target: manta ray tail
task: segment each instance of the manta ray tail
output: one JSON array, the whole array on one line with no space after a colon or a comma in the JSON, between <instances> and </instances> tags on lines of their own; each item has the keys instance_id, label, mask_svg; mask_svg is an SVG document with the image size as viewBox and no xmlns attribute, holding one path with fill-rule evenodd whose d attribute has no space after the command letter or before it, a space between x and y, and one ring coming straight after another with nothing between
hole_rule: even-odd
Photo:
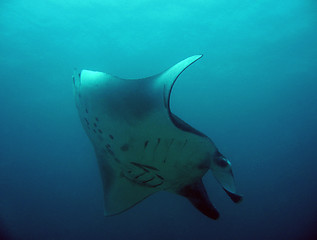
<instances>
[{"instance_id":1,"label":"manta ray tail","mask_svg":"<svg viewBox=\"0 0 317 240\"><path fill-rule=\"evenodd\" d=\"M182 188L179 192L179 194L185 197L202 213L210 218L215 219L215 220L219 218L219 214L215 207L213 206L208 197L207 193L203 184L202 180L201 179L196 182L192 184L186 186Z\"/></svg>"}]
</instances>

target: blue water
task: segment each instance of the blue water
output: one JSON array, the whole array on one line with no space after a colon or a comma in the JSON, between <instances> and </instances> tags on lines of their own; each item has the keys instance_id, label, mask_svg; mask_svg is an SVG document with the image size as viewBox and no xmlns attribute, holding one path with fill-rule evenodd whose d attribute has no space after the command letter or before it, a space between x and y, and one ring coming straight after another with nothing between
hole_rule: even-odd
<instances>
[{"instance_id":1,"label":"blue water","mask_svg":"<svg viewBox=\"0 0 317 240\"><path fill-rule=\"evenodd\" d=\"M317 2L312 0L265 1L237 0L189 0L185 1L167 0L90 0L46 0L1 0L0 5L0 99L1 106L0 129L0 239L110 239L185 239L317 239L317 93ZM125 78L139 78L156 74L189 56L203 53L204 57L182 73L173 90L171 102L172 111L194 127L208 135L232 162L239 193L244 194L244 201L237 205L231 202L209 172L203 179L211 199L221 214L220 220L214 221L201 214L185 198L165 192L155 194L128 211L113 217L103 217L103 196L100 176L92 146L82 129L74 102L72 80L73 68L103 71Z\"/></svg>"}]
</instances>

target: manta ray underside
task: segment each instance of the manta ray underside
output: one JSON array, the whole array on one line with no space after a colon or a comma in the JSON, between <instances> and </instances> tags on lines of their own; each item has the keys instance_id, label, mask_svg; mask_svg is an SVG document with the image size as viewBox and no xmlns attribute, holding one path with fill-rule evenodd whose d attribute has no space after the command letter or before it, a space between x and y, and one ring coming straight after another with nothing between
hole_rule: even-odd
<instances>
[{"instance_id":1,"label":"manta ray underside","mask_svg":"<svg viewBox=\"0 0 317 240\"><path fill-rule=\"evenodd\" d=\"M236 194L235 186L230 161L219 152L214 144L207 136L193 128L179 118L170 111L170 96L173 85L180 74L190 65L203 56L195 55L184 60L158 75L141 79L122 79L106 73L84 70L79 73L75 72L73 76L76 104L82 124L94 147L98 162L103 183L105 207L105 216L114 215L125 211L155 192L163 190L175 193L185 197L201 212L212 219L217 219L219 214L210 201L202 181L202 176L210 169L225 191L234 202L238 202L243 198Z\"/></svg>"}]
</instances>

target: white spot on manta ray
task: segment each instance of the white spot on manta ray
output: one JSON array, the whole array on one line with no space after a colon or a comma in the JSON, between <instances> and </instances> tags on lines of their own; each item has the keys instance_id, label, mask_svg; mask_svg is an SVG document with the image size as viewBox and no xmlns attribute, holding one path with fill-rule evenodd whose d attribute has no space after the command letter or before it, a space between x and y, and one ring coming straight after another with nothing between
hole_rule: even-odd
<instances>
[{"instance_id":1,"label":"white spot on manta ray","mask_svg":"<svg viewBox=\"0 0 317 240\"><path fill-rule=\"evenodd\" d=\"M79 74L75 72L73 76L76 104L82 124L94 147L99 165L103 183L105 204L105 216L114 215L122 212L130 208L150 195L161 190L167 191L184 196L201 212L212 219L217 219L219 214L210 201L202 181L204 175L210 168L214 176L234 202L238 202L243 198L236 194L235 186L230 163L217 149L213 142L205 135L190 126L171 112L169 106L171 90L178 76L190 65L202 57L202 55L195 55L180 62L160 74L148 78L129 80L116 77L106 73L84 70Z\"/></svg>"}]
</instances>

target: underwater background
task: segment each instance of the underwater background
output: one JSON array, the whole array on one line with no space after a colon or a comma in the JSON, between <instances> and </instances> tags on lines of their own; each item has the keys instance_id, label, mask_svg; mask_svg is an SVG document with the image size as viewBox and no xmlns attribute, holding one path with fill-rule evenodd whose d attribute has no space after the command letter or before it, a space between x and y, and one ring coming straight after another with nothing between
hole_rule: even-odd
<instances>
[{"instance_id":1,"label":"underwater background","mask_svg":"<svg viewBox=\"0 0 317 240\"><path fill-rule=\"evenodd\" d=\"M316 0L210 0L90 0L31 0L1 0L0 5L0 196L0 239L114 239L213 239L218 240L239 239L317 239L317 7ZM211 138L223 154L231 160L238 190L244 197L243 203L235 205L227 196L209 172L203 179L211 200L221 214L220 220L214 221L201 214L185 198L165 192L156 193L124 213L111 217L103 217L103 192L96 159L92 146L80 123L74 101L72 79L73 68L102 71L124 78L142 78L159 73L181 60L194 54L204 54L203 58L191 66L181 74L172 92L171 103L172 112Z\"/></svg>"}]
</instances>

